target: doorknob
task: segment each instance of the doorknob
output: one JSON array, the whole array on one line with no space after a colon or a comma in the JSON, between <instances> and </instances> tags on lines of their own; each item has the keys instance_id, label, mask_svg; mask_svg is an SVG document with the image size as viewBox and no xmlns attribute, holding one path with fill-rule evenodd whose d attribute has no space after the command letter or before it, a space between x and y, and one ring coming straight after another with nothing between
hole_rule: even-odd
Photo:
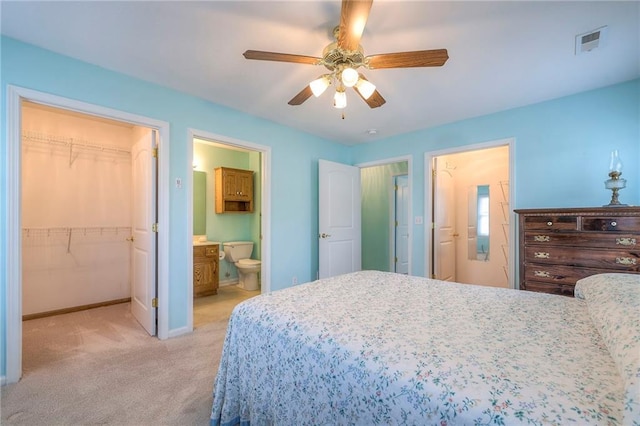
<instances>
[{"instance_id":1,"label":"doorknob","mask_svg":"<svg viewBox=\"0 0 640 426\"><path fill-rule=\"evenodd\" d=\"M134 241L134 237L132 235L131 237L127 237L126 240L132 242Z\"/></svg>"},{"instance_id":2,"label":"doorknob","mask_svg":"<svg viewBox=\"0 0 640 426\"><path fill-rule=\"evenodd\" d=\"M458 237L459 235L459 233L453 233L453 237Z\"/></svg>"},{"instance_id":3,"label":"doorknob","mask_svg":"<svg viewBox=\"0 0 640 426\"><path fill-rule=\"evenodd\" d=\"M332 236L329 234L323 233L318 236L321 238L328 238Z\"/></svg>"}]
</instances>

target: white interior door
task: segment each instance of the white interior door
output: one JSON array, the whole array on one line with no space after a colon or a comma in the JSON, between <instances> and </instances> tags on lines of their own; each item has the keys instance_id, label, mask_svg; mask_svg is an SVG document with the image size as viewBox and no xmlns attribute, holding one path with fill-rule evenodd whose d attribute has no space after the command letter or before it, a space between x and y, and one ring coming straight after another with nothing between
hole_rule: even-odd
<instances>
[{"instance_id":1,"label":"white interior door","mask_svg":"<svg viewBox=\"0 0 640 426\"><path fill-rule=\"evenodd\" d=\"M408 274L408 252L409 244L408 240L409 234L409 220L408 203L409 199L408 186L408 179L407 175L402 175L394 177L395 183L395 228L395 235L394 239L395 255L394 271L398 273Z\"/></svg>"},{"instance_id":2,"label":"white interior door","mask_svg":"<svg viewBox=\"0 0 640 426\"><path fill-rule=\"evenodd\" d=\"M144 128L135 128L135 142L132 148L132 240L131 267L131 310L133 315L142 326L152 335L156 335L156 322L157 310L153 305L153 300L156 296L156 261L157 255L156 246L157 242L156 233L153 228L157 220L157 186L156 188L157 159L154 155L154 149L157 145L157 135L155 130Z\"/></svg>"},{"instance_id":3,"label":"white interior door","mask_svg":"<svg viewBox=\"0 0 640 426\"><path fill-rule=\"evenodd\" d=\"M324 278L361 270L361 199L360 168L324 160L319 160L319 277Z\"/></svg>"},{"instance_id":4,"label":"white interior door","mask_svg":"<svg viewBox=\"0 0 640 426\"><path fill-rule=\"evenodd\" d=\"M444 167L438 164L438 159L435 157L433 169L435 169L433 199L434 207L434 230L433 241L434 263L434 278L441 280L452 281L456 281L455 264L456 249L455 230L455 203L453 179L452 173Z\"/></svg>"}]
</instances>

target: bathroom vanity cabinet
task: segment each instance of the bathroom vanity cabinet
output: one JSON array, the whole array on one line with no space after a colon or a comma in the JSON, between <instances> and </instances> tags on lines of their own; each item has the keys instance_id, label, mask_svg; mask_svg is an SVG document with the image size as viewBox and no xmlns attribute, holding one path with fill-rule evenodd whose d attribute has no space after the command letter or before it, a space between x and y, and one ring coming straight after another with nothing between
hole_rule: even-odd
<instances>
[{"instance_id":1,"label":"bathroom vanity cabinet","mask_svg":"<svg viewBox=\"0 0 640 426\"><path fill-rule=\"evenodd\" d=\"M203 243L193 247L193 293L194 297L199 297L217 294L219 283L218 264L219 266L219 245L214 243L209 244Z\"/></svg>"},{"instance_id":2,"label":"bathroom vanity cabinet","mask_svg":"<svg viewBox=\"0 0 640 426\"><path fill-rule=\"evenodd\" d=\"M253 213L254 194L254 190L253 178L254 172L250 170L246 170L221 167L215 169L215 209L216 213Z\"/></svg>"}]
</instances>

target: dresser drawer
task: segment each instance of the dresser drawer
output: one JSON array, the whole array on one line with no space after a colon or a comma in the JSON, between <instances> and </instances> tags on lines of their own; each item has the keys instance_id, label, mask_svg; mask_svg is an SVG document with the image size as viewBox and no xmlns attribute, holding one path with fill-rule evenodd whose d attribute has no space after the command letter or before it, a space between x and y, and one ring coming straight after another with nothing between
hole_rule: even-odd
<instances>
[{"instance_id":1,"label":"dresser drawer","mask_svg":"<svg viewBox=\"0 0 640 426\"><path fill-rule=\"evenodd\" d=\"M529 246L525 248L525 266L530 263L551 264L561 264L569 266L578 266L610 269L615 270L636 272L640 271L640 250L627 249L615 250L602 250L577 247Z\"/></svg>"},{"instance_id":2,"label":"dresser drawer","mask_svg":"<svg viewBox=\"0 0 640 426\"><path fill-rule=\"evenodd\" d=\"M568 285L574 285L578 280L595 274L612 272L611 269L583 268L578 268L570 266L549 264L526 263L524 267L524 277L525 281L537 281L555 285L559 284Z\"/></svg>"},{"instance_id":3,"label":"dresser drawer","mask_svg":"<svg viewBox=\"0 0 640 426\"><path fill-rule=\"evenodd\" d=\"M578 230L578 220L577 216L529 216L524 218L524 230L546 230L550 231L573 230Z\"/></svg>"},{"instance_id":4,"label":"dresser drawer","mask_svg":"<svg viewBox=\"0 0 640 426\"><path fill-rule=\"evenodd\" d=\"M587 231L627 232L640 232L640 217L627 217L621 216L619 217L584 217L582 221L582 230Z\"/></svg>"},{"instance_id":5,"label":"dresser drawer","mask_svg":"<svg viewBox=\"0 0 640 426\"><path fill-rule=\"evenodd\" d=\"M620 249L629 248L633 249L640 248L640 234L624 234L600 232L586 233L587 232L578 233L572 232L562 233L535 231L529 231L524 234L525 245L550 246L556 245L567 246Z\"/></svg>"},{"instance_id":6,"label":"dresser drawer","mask_svg":"<svg viewBox=\"0 0 640 426\"><path fill-rule=\"evenodd\" d=\"M574 297L574 285L563 285L553 284L531 281L527 281L523 283L522 290L552 294L568 296Z\"/></svg>"}]
</instances>

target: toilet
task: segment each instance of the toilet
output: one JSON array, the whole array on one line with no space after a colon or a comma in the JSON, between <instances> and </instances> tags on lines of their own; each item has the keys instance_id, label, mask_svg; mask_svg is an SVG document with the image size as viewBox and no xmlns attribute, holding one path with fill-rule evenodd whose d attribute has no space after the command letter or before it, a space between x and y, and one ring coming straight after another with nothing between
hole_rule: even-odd
<instances>
[{"instance_id":1,"label":"toilet","mask_svg":"<svg viewBox=\"0 0 640 426\"><path fill-rule=\"evenodd\" d=\"M235 241L223 243L223 247L225 255L225 259L234 263L237 268L239 277L239 286L246 290L258 290L260 286L258 275L261 269L261 261L250 258L253 248L253 242L249 241Z\"/></svg>"}]
</instances>

